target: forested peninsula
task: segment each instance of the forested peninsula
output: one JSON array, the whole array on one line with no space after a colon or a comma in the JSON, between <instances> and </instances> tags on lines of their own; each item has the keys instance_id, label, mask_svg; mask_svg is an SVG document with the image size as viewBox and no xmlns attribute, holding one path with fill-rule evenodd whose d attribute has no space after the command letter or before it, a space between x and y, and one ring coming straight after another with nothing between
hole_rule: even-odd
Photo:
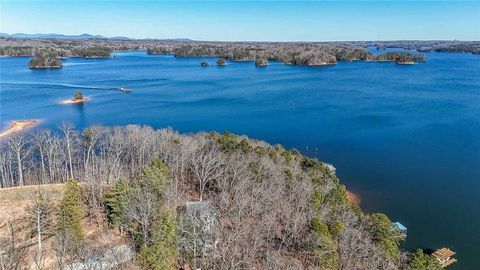
<instances>
[{"instance_id":1,"label":"forested peninsula","mask_svg":"<svg viewBox=\"0 0 480 270\"><path fill-rule=\"evenodd\" d=\"M406 236L384 214L376 213L368 214L347 199L347 191L330 167L318 160L302 155L299 151L227 133L204 132L188 135L180 134L170 129L155 130L147 126L104 127L93 126L82 131L75 130L72 125L64 123L59 130L36 130L30 133L17 133L0 139L1 209L10 209L0 227L0 264L5 269L34 268L36 264L44 268L89 269L99 264L122 269L270 269L383 269L432 270L441 269L435 259L419 250L411 253L400 249L400 244Z\"/></svg>"}]
</instances>

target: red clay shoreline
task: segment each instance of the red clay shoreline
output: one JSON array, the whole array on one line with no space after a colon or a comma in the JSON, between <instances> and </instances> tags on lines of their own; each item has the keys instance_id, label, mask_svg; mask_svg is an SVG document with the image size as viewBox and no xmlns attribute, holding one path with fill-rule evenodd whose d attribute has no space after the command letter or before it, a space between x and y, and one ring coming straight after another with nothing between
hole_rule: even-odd
<instances>
[{"instance_id":1,"label":"red clay shoreline","mask_svg":"<svg viewBox=\"0 0 480 270\"><path fill-rule=\"evenodd\" d=\"M359 195L353 192L347 190L347 198L350 203L356 205L360 205L361 201L361 199Z\"/></svg>"}]
</instances>

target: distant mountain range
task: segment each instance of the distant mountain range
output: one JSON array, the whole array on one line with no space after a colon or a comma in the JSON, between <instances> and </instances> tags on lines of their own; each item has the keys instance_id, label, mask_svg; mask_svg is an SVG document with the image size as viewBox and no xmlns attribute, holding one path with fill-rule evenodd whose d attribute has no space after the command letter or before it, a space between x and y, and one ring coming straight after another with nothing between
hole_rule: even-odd
<instances>
[{"instance_id":1,"label":"distant mountain range","mask_svg":"<svg viewBox=\"0 0 480 270\"><path fill-rule=\"evenodd\" d=\"M126 40L130 40L131 38L121 36L111 37L107 37L100 35L83 34L77 35L67 35L54 33L44 34L40 33L36 34L18 33L10 34L4 33L0 33L0 38L17 38L40 39L68 39L73 40L96 39L103 39ZM174 39L168 39L183 42L188 42L193 40L186 38L178 38Z\"/></svg>"},{"instance_id":2,"label":"distant mountain range","mask_svg":"<svg viewBox=\"0 0 480 270\"><path fill-rule=\"evenodd\" d=\"M20 38L45 39L70 39L74 40L81 39L122 39L127 40L131 38L125 37L113 37L109 38L99 35L84 34L78 35L66 35L53 33L45 34L39 34L41 33L36 34L16 33L12 34L0 33L0 37Z\"/></svg>"}]
</instances>

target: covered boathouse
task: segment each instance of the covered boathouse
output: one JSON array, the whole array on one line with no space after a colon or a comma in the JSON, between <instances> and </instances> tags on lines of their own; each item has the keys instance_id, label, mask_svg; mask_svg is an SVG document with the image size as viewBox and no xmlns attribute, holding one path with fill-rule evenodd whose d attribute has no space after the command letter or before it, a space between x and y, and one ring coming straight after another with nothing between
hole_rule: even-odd
<instances>
[{"instance_id":1,"label":"covered boathouse","mask_svg":"<svg viewBox=\"0 0 480 270\"><path fill-rule=\"evenodd\" d=\"M448 248L442 248L437 250L432 254L437 260L438 260L443 268L447 267L457 261L454 257L453 259L452 256L456 254L456 253Z\"/></svg>"}]
</instances>

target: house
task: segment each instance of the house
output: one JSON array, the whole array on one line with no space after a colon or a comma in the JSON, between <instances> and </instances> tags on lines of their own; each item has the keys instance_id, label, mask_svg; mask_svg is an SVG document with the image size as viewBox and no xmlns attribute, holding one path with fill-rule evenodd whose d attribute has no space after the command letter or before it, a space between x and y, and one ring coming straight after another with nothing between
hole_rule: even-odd
<instances>
[{"instance_id":1,"label":"house","mask_svg":"<svg viewBox=\"0 0 480 270\"><path fill-rule=\"evenodd\" d=\"M182 215L186 222L190 226L186 226L186 233L190 235L190 242L197 246L203 254L216 250L219 239L219 228L216 214L208 201L190 201L185 203L184 212Z\"/></svg>"},{"instance_id":2,"label":"house","mask_svg":"<svg viewBox=\"0 0 480 270\"><path fill-rule=\"evenodd\" d=\"M456 254L456 253L448 248L442 248L437 250L432 254L437 260L438 260L443 268L444 268L456 262L457 260L454 258L451 257Z\"/></svg>"},{"instance_id":3,"label":"house","mask_svg":"<svg viewBox=\"0 0 480 270\"><path fill-rule=\"evenodd\" d=\"M211 207L209 201L189 201L185 203L185 214L192 222L194 219L197 223L202 225L202 231L206 233L210 233L212 231L216 229L216 216Z\"/></svg>"}]
</instances>

